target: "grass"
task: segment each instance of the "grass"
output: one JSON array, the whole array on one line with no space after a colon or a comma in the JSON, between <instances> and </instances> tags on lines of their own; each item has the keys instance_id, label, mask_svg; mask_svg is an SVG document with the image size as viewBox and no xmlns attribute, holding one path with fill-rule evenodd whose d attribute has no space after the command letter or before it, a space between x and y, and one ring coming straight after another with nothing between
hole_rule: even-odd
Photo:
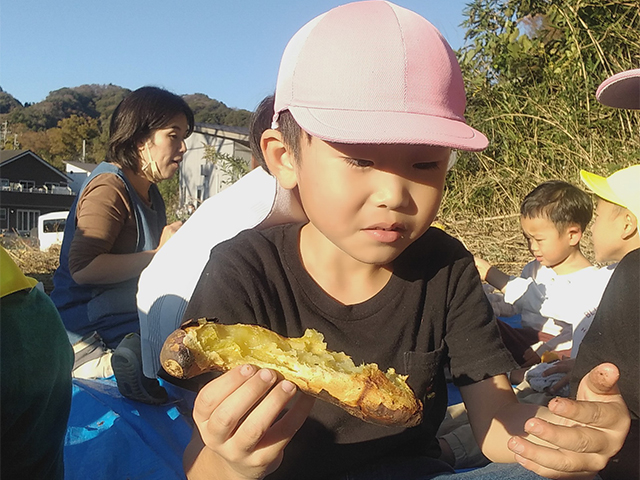
<instances>
[{"instance_id":1,"label":"grass","mask_svg":"<svg viewBox=\"0 0 640 480\"><path fill-rule=\"evenodd\" d=\"M49 293L53 290L53 274L59 264L59 258L60 250L59 246L52 246L49 250L44 252L39 249L32 239L9 235L0 238L0 243L17 265L27 276L35 278L43 283L46 292Z\"/></svg>"}]
</instances>

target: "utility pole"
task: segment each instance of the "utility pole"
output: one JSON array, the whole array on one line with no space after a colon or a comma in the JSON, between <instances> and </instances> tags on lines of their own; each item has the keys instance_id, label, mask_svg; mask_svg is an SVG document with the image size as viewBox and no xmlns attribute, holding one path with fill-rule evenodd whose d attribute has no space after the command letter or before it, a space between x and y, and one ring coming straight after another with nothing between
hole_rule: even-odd
<instances>
[{"instance_id":1,"label":"utility pole","mask_svg":"<svg viewBox=\"0 0 640 480\"><path fill-rule=\"evenodd\" d=\"M8 121L4 121L6 122L3 122L2 137L2 142L1 149L4 149L5 147L6 140L9 132L8 129Z\"/></svg>"}]
</instances>

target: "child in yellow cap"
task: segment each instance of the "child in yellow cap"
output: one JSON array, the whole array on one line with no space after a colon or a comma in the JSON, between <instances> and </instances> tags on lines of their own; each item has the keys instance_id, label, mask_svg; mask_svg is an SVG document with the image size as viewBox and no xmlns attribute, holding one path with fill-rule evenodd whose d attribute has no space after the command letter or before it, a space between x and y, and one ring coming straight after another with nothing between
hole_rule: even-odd
<instances>
[{"instance_id":1,"label":"child in yellow cap","mask_svg":"<svg viewBox=\"0 0 640 480\"><path fill-rule=\"evenodd\" d=\"M618 171L606 178L585 171L581 172L582 181L598 196L594 222L591 228L596 259L599 262L619 262L605 290L593 322L582 343L573 369L571 393L575 394L577 384L582 375L601 362L610 362L616 365L622 374L618 384L631 416L632 426L622 450L614 457L600 474L603 480L640 478L640 471L638 458L640 425L638 419L640 412L639 388L640 368L639 362L640 338L640 236L638 221L640 217L640 165L635 165Z\"/></svg>"},{"instance_id":2,"label":"child in yellow cap","mask_svg":"<svg viewBox=\"0 0 640 480\"><path fill-rule=\"evenodd\" d=\"M597 262L621 261L624 257L640 247L640 234L638 230L638 220L640 216L640 165L635 165L618 171L606 178L584 171L580 172L583 182L597 195L598 199L595 215L595 221L592 226L593 244Z\"/></svg>"}]
</instances>

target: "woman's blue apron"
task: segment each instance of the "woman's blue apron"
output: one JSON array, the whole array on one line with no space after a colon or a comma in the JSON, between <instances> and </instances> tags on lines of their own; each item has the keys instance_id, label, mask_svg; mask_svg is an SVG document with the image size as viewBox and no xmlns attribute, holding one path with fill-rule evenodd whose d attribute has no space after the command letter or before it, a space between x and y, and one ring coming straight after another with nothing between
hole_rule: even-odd
<instances>
[{"instance_id":1,"label":"woman's blue apron","mask_svg":"<svg viewBox=\"0 0 640 480\"><path fill-rule=\"evenodd\" d=\"M67 219L60 255L60 265L53 276L54 286L51 297L59 311L67 330L82 336L97 331L109 348L114 348L127 333L140 331L136 303L138 276L123 282L105 285L79 285L73 279L69 270L69 252L76 228L76 215L77 203L88 183L100 174L113 174L118 176L125 185L136 221L137 237L135 252L151 250L156 248L166 221L165 205L157 186L152 183L150 190L151 208L144 203L126 177L123 171L113 164L105 162L99 164L85 182L76 197Z\"/></svg>"}]
</instances>

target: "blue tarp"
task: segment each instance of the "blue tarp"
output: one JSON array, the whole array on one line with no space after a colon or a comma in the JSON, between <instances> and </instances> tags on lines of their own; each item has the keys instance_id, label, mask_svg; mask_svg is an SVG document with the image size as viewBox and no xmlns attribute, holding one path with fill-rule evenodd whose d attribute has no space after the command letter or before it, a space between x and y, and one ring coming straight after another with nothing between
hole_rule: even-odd
<instances>
[{"instance_id":1,"label":"blue tarp","mask_svg":"<svg viewBox=\"0 0 640 480\"><path fill-rule=\"evenodd\" d=\"M501 320L509 325L514 328L519 329L517 328L522 328L522 319L520 314L516 314L516 315L509 317L496 317L500 320Z\"/></svg>"},{"instance_id":2,"label":"blue tarp","mask_svg":"<svg viewBox=\"0 0 640 480\"><path fill-rule=\"evenodd\" d=\"M73 380L73 394L72 405L65 442L65 480L117 480L121 479L136 480L183 480L182 455L192 433L191 413L193 394L164 383L169 393L169 402L162 406L152 406L123 398L118 391L114 377L97 380Z\"/></svg>"},{"instance_id":3,"label":"blue tarp","mask_svg":"<svg viewBox=\"0 0 640 480\"><path fill-rule=\"evenodd\" d=\"M73 394L72 405L65 442L65 480L185 480L182 465L182 454L191 437L192 428L191 411L195 394L181 389L168 383L163 383L169 394L169 402L162 406L153 406L129 400L120 395L113 377L97 380L73 380ZM460 391L452 384L448 382L449 405L461 402ZM520 315L502 319L516 328L520 328Z\"/></svg>"}]
</instances>

